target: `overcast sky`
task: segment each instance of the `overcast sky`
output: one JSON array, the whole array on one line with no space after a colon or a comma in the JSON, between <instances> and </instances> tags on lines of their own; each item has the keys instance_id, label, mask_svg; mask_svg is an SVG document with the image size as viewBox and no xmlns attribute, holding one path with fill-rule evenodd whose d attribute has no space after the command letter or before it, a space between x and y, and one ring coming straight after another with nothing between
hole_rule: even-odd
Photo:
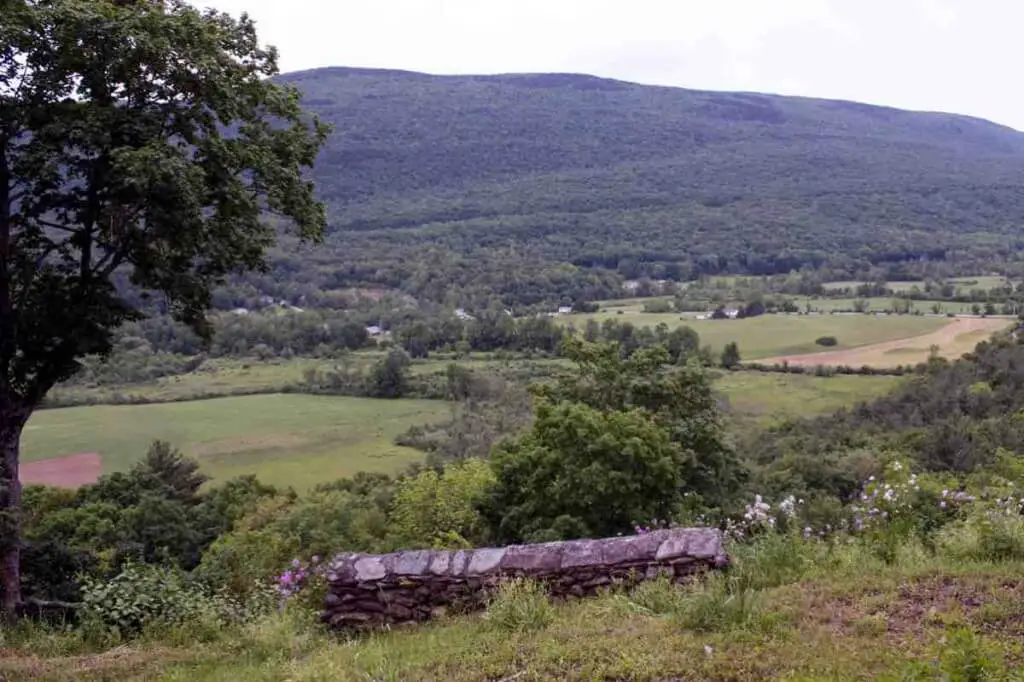
<instances>
[{"instance_id":1,"label":"overcast sky","mask_svg":"<svg viewBox=\"0 0 1024 682\"><path fill-rule=\"evenodd\" d=\"M846 99L920 110L945 111L979 116L1024 130L1024 38L1024 3L1019 0L192 0L236 14L246 10L256 21L264 41L280 48L282 71L337 65L407 69L432 73L579 72L645 83L720 90L741 90Z\"/></svg>"}]
</instances>

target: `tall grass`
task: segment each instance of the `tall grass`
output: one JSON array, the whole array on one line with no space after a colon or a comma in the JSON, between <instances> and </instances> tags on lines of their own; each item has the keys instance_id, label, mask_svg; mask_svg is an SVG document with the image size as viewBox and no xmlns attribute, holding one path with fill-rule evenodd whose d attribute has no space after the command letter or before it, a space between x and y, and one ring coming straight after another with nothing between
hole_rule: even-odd
<instances>
[{"instance_id":1,"label":"tall grass","mask_svg":"<svg viewBox=\"0 0 1024 682\"><path fill-rule=\"evenodd\" d=\"M503 632L515 632L539 630L551 623L555 616L555 611L547 596L544 586L538 582L520 578L502 582L487 608L486 618L489 624Z\"/></svg>"}]
</instances>

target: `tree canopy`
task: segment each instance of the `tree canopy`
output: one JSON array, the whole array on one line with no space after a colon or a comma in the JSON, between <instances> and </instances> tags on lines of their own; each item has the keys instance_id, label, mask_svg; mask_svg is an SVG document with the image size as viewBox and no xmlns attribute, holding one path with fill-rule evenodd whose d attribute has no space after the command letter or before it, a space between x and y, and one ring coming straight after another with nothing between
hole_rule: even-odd
<instances>
[{"instance_id":1,"label":"tree canopy","mask_svg":"<svg viewBox=\"0 0 1024 682\"><path fill-rule=\"evenodd\" d=\"M230 274L265 267L265 255L281 228L290 224L299 239L320 239L326 217L307 174L330 130L316 118L302 113L298 91L270 80L278 71L276 51L260 46L252 20L208 10L202 12L178 0L14 0L0 12L0 451L0 500L4 604L9 611L18 603L18 438L26 419L52 386L76 373L83 355L107 353L116 327L141 315L140 303L148 300L205 335L212 290Z\"/></svg>"}]
</instances>

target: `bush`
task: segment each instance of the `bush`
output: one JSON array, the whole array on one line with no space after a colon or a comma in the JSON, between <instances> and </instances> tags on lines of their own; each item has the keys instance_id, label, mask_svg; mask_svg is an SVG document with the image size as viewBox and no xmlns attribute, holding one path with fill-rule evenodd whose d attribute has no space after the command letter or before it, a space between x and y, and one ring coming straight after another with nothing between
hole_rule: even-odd
<instances>
[{"instance_id":1,"label":"bush","mask_svg":"<svg viewBox=\"0 0 1024 682\"><path fill-rule=\"evenodd\" d=\"M940 537L938 544L944 554L959 559L986 561L1024 560L1024 516L1017 514L1010 515L999 511L988 510L976 513L964 520L946 529Z\"/></svg>"},{"instance_id":2,"label":"bush","mask_svg":"<svg viewBox=\"0 0 1024 682\"><path fill-rule=\"evenodd\" d=\"M672 312L673 305L669 300L663 299L655 299L644 302L643 307L643 312L648 313L662 314Z\"/></svg>"},{"instance_id":3,"label":"bush","mask_svg":"<svg viewBox=\"0 0 1024 682\"><path fill-rule=\"evenodd\" d=\"M496 479L487 463L477 458L449 465L441 474L431 469L402 481L397 490L389 518L389 530L395 546L401 548L462 548L474 541L482 541L483 522L475 505L484 498Z\"/></svg>"},{"instance_id":4,"label":"bush","mask_svg":"<svg viewBox=\"0 0 1024 682\"><path fill-rule=\"evenodd\" d=\"M251 593L244 605L222 593L212 593L197 583L188 582L183 572L167 567L126 562L120 573L108 579L86 577L82 585L82 619L88 628L95 628L117 638L133 637L149 629L177 628L186 625L198 634L207 626L207 631L215 631L226 623L240 622L269 611L274 603L273 591L268 587L260 594Z\"/></svg>"},{"instance_id":5,"label":"bush","mask_svg":"<svg viewBox=\"0 0 1024 682\"><path fill-rule=\"evenodd\" d=\"M836 346L838 342L836 337L832 336L824 336L816 339L815 342L818 345L827 347Z\"/></svg>"},{"instance_id":6,"label":"bush","mask_svg":"<svg viewBox=\"0 0 1024 682\"><path fill-rule=\"evenodd\" d=\"M502 583L487 609L486 618L495 627L506 632L517 632L543 629L554 619L554 608L550 602L543 586L539 582L517 578Z\"/></svg>"}]
</instances>

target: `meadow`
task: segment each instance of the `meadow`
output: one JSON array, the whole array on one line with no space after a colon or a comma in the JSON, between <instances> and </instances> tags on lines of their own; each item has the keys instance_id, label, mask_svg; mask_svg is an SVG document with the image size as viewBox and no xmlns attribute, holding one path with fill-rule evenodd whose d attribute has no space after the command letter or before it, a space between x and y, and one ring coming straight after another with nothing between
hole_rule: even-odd
<instances>
[{"instance_id":1,"label":"meadow","mask_svg":"<svg viewBox=\"0 0 1024 682\"><path fill-rule=\"evenodd\" d=\"M23 438L23 455L25 463L84 451L101 453L103 472L123 471L143 456L154 438L167 441L187 455L198 458L204 473L221 480L242 474L257 474L261 480L302 489L362 471L392 473L421 458L420 451L394 444L395 437L414 425L437 422L450 417L450 405L441 401L413 400L390 401L362 398L289 394L267 394L148 405L101 405L37 411L27 426ZM232 372L234 379L245 378L244 372Z\"/></svg>"},{"instance_id":2,"label":"meadow","mask_svg":"<svg viewBox=\"0 0 1024 682\"><path fill-rule=\"evenodd\" d=\"M968 291L975 289L987 290L1004 286L1007 281L1006 277L998 275L991 275L987 276L974 276L953 278L949 279L958 289ZM916 286L923 289L925 285L924 281L917 280L913 281L896 281L886 282L886 286L896 292L908 291ZM847 288L854 289L866 282L850 280L825 283L824 288L830 290L837 290Z\"/></svg>"},{"instance_id":3,"label":"meadow","mask_svg":"<svg viewBox=\"0 0 1024 682\"><path fill-rule=\"evenodd\" d=\"M894 389L902 377L872 375L838 375L827 377L808 375L742 371L722 373L714 382L714 387L725 399L727 412L764 422L830 414L841 408L882 396Z\"/></svg>"},{"instance_id":4,"label":"meadow","mask_svg":"<svg viewBox=\"0 0 1024 682\"><path fill-rule=\"evenodd\" d=\"M1011 319L1003 318L957 317L936 331L916 337L877 343L843 350L825 350L809 354L799 354L765 359L766 363L786 362L790 364L807 366L828 365L843 365L855 367L867 366L880 368L893 367L921 362L934 352L938 356L953 360L975 349L976 345L1015 323Z\"/></svg>"},{"instance_id":5,"label":"meadow","mask_svg":"<svg viewBox=\"0 0 1024 682\"><path fill-rule=\"evenodd\" d=\"M688 326L698 333L702 343L719 352L728 342L737 342L744 361L778 356L812 353L823 349L814 342L821 336L835 336L838 342L834 349L840 350L900 339L910 338L935 331L950 323L949 318L902 315L882 316L843 315L764 315L752 318L732 320L698 320L694 316L675 313L654 313L615 311L601 311L596 313L565 316L561 320L582 330L588 318L601 322L608 319L631 323L636 326L656 326L663 323L671 327Z\"/></svg>"}]
</instances>

